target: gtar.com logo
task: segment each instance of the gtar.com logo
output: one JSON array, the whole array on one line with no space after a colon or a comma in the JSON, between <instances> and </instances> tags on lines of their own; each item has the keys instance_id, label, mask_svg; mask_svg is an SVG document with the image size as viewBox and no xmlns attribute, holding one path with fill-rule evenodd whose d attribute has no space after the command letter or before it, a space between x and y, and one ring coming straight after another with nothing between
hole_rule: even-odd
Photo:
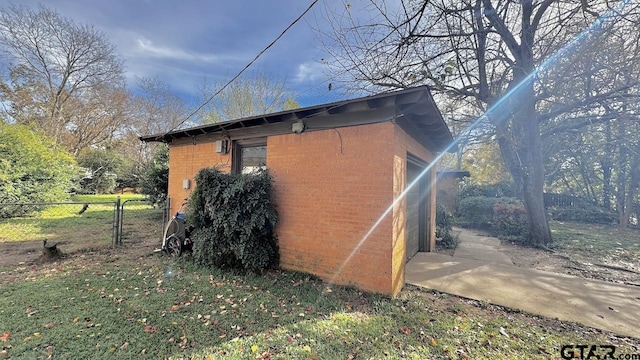
<instances>
[{"instance_id":1,"label":"gtar.com logo","mask_svg":"<svg viewBox=\"0 0 640 360\"><path fill-rule=\"evenodd\" d=\"M597 360L604 359L631 360L640 360L640 353L633 354L629 353L620 353L616 356L616 346L612 345L563 345L560 351L561 359L578 359L585 360L592 359Z\"/></svg>"},{"instance_id":2,"label":"gtar.com logo","mask_svg":"<svg viewBox=\"0 0 640 360\"><path fill-rule=\"evenodd\" d=\"M561 357L564 359L616 359L615 355L616 347L612 345L564 345L561 349Z\"/></svg>"}]
</instances>

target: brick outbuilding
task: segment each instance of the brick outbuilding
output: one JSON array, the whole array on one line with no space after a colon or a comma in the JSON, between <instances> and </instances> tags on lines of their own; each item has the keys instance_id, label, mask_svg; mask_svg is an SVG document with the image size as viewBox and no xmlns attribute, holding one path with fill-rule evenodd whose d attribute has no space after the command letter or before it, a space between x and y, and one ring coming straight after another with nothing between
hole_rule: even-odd
<instances>
[{"instance_id":1,"label":"brick outbuilding","mask_svg":"<svg viewBox=\"0 0 640 360\"><path fill-rule=\"evenodd\" d=\"M430 169L407 193L407 197L399 198L408 185L433 162L435 154L446 149L452 137L427 87L418 87L390 93L206 125L142 137L142 141L161 141L169 144L169 192L173 213L194 187L193 180L199 169L215 166L225 171L248 171L266 165L274 179L274 194L279 216L276 232L279 240L281 268L314 274L332 283L350 285L369 291L395 296L404 285L404 265L417 251L432 251L435 241L435 193L436 169Z\"/></svg>"}]
</instances>

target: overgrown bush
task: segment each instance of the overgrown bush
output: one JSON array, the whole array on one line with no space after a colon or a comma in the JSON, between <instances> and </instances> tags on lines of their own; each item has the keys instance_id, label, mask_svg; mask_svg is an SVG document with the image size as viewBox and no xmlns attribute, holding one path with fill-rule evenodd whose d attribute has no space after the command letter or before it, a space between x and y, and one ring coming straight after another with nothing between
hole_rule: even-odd
<instances>
[{"instance_id":1,"label":"overgrown bush","mask_svg":"<svg viewBox=\"0 0 640 360\"><path fill-rule=\"evenodd\" d=\"M453 222L453 217L446 209L442 204L438 203L436 207L436 245L442 248L449 249L455 249L458 243L457 238L451 235L451 233Z\"/></svg>"},{"instance_id":2,"label":"overgrown bush","mask_svg":"<svg viewBox=\"0 0 640 360\"><path fill-rule=\"evenodd\" d=\"M613 224L618 222L618 216L613 211L594 206L587 206L583 207L571 208L556 207L552 207L548 209L552 219L560 221L571 221L594 224Z\"/></svg>"},{"instance_id":3,"label":"overgrown bush","mask_svg":"<svg viewBox=\"0 0 640 360\"><path fill-rule=\"evenodd\" d=\"M476 196L461 199L458 204L457 211L457 223L465 227L470 227L480 229L490 230L493 225L493 206L502 199L492 197Z\"/></svg>"},{"instance_id":4,"label":"overgrown bush","mask_svg":"<svg viewBox=\"0 0 640 360\"><path fill-rule=\"evenodd\" d=\"M71 187L71 179L77 172L74 159L55 145L53 141L42 134L26 126L15 124L7 124L0 118L0 203L13 203L24 202L28 203L65 201L69 196L69 191ZM25 212L24 207L16 207L2 206L0 210L0 218L21 215Z\"/></svg>"},{"instance_id":5,"label":"overgrown bush","mask_svg":"<svg viewBox=\"0 0 640 360\"><path fill-rule=\"evenodd\" d=\"M526 209L521 201L511 198L503 198L496 202L493 207L493 230L497 232L500 236L512 238L514 237L518 238L526 237L528 233L528 225Z\"/></svg>"},{"instance_id":6,"label":"overgrown bush","mask_svg":"<svg viewBox=\"0 0 640 360\"><path fill-rule=\"evenodd\" d=\"M226 174L214 168L202 169L195 178L196 186L189 200L189 218L195 229L192 235L194 242L193 258L196 263L206 266L229 267L254 270L277 266L279 258L277 240L273 231L278 218L275 207L271 200L272 179L266 170L248 174Z\"/></svg>"}]
</instances>

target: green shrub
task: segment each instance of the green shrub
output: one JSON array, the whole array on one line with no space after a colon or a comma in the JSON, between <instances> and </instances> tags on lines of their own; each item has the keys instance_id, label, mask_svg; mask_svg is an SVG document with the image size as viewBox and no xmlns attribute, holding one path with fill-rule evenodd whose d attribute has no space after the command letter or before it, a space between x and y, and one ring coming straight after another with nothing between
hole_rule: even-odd
<instances>
[{"instance_id":1,"label":"green shrub","mask_svg":"<svg viewBox=\"0 0 640 360\"><path fill-rule=\"evenodd\" d=\"M450 232L452 228L453 222L453 217L446 209L442 204L438 203L436 207L436 235L438 238L442 234Z\"/></svg>"},{"instance_id":2,"label":"green shrub","mask_svg":"<svg viewBox=\"0 0 640 360\"><path fill-rule=\"evenodd\" d=\"M446 233L441 236L443 237L438 237L436 240L436 246L443 249L456 249L460 240L456 237L455 237L450 233Z\"/></svg>"},{"instance_id":3,"label":"green shrub","mask_svg":"<svg viewBox=\"0 0 640 360\"><path fill-rule=\"evenodd\" d=\"M551 216L554 220L561 221L571 221L594 224L614 224L618 222L618 216L613 211L594 206L586 206L584 207L570 208L556 207L552 207L548 209Z\"/></svg>"},{"instance_id":4,"label":"green shrub","mask_svg":"<svg viewBox=\"0 0 640 360\"><path fill-rule=\"evenodd\" d=\"M480 185L470 180L466 180L460 183L460 188L458 194L459 199L463 199L473 197L487 197L492 198L515 197L514 184L509 182L499 182L495 184L487 185Z\"/></svg>"},{"instance_id":5,"label":"green shrub","mask_svg":"<svg viewBox=\"0 0 640 360\"><path fill-rule=\"evenodd\" d=\"M71 178L77 173L75 162L72 157L56 146L52 140L26 126L17 124L7 124L0 118L0 203L25 203L65 201L69 196L69 191L72 185ZM0 208L0 218L20 215L24 214L24 208L4 206Z\"/></svg>"},{"instance_id":6,"label":"green shrub","mask_svg":"<svg viewBox=\"0 0 640 360\"><path fill-rule=\"evenodd\" d=\"M86 174L80 181L80 187L77 191L83 194L109 194L113 192L116 187L116 182L117 176L123 164L123 158L116 151L108 149L92 148L85 148L80 153L77 159L79 165L86 169Z\"/></svg>"},{"instance_id":7,"label":"green shrub","mask_svg":"<svg viewBox=\"0 0 640 360\"><path fill-rule=\"evenodd\" d=\"M493 230L497 232L499 236L507 237L511 238L516 237L526 237L528 233L528 225L526 209L521 201L511 198L504 198L495 203L493 207Z\"/></svg>"},{"instance_id":8,"label":"green shrub","mask_svg":"<svg viewBox=\"0 0 640 360\"><path fill-rule=\"evenodd\" d=\"M169 156L168 146L163 143L156 148L153 159L148 165L144 172L141 184L141 192L149 198L154 204L163 202L167 199L168 189Z\"/></svg>"},{"instance_id":9,"label":"green shrub","mask_svg":"<svg viewBox=\"0 0 640 360\"><path fill-rule=\"evenodd\" d=\"M436 242L437 246L447 249L455 249L458 243L457 238L453 237L450 232L451 232L453 223L453 217L446 209L442 204L438 203L436 207Z\"/></svg>"},{"instance_id":10,"label":"green shrub","mask_svg":"<svg viewBox=\"0 0 640 360\"><path fill-rule=\"evenodd\" d=\"M513 238L519 238L526 237L528 230L527 216L525 208L520 200L513 198L505 198L481 197L471 197L460 200L457 212L457 223L465 227L487 230L500 237Z\"/></svg>"},{"instance_id":11,"label":"green shrub","mask_svg":"<svg viewBox=\"0 0 640 360\"><path fill-rule=\"evenodd\" d=\"M277 221L277 213L271 198L272 180L267 171L260 171L250 174L226 174L214 168L202 169L195 178L196 186L189 200L189 218L195 229L193 235L194 245L193 258L196 263L206 266L239 268L253 270L276 266L279 260L277 242L273 229Z\"/></svg>"},{"instance_id":12,"label":"green shrub","mask_svg":"<svg viewBox=\"0 0 640 360\"><path fill-rule=\"evenodd\" d=\"M457 222L462 226L488 230L492 229L493 221L493 206L501 199L489 197L477 196L479 197L470 197L461 199L458 204L457 213Z\"/></svg>"}]
</instances>

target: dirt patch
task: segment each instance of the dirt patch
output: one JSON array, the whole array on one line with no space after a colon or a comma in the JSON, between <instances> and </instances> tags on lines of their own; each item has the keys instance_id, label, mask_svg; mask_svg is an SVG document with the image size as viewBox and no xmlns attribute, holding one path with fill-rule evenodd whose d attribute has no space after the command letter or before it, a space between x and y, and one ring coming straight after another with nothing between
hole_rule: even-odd
<instances>
[{"instance_id":1,"label":"dirt patch","mask_svg":"<svg viewBox=\"0 0 640 360\"><path fill-rule=\"evenodd\" d=\"M89 267L99 267L107 263L115 262L140 264L155 255L154 249L159 248L160 242L156 239L147 238L129 242L123 246L114 248L110 245L106 246L96 246L83 248L70 253L64 253L64 242L60 242L63 254L59 259L47 259L42 256L42 241L23 242L20 246L9 246L17 243L0 243L0 285L7 284L17 281L22 281L41 276L48 277L60 272L70 272L81 271Z\"/></svg>"},{"instance_id":2,"label":"dirt patch","mask_svg":"<svg viewBox=\"0 0 640 360\"><path fill-rule=\"evenodd\" d=\"M502 251L508 255L516 266L576 276L588 279L593 279L640 286L640 272L629 268L627 263L612 261L612 259L589 258L576 254L569 255L562 252L553 252L518 245L511 242L502 241ZM628 271L615 269L615 267L630 269Z\"/></svg>"},{"instance_id":3,"label":"dirt patch","mask_svg":"<svg viewBox=\"0 0 640 360\"><path fill-rule=\"evenodd\" d=\"M42 250L43 242L39 240L35 241L5 242L0 242L0 267L7 266L11 266L23 264L29 264L35 262L42 254Z\"/></svg>"}]
</instances>

